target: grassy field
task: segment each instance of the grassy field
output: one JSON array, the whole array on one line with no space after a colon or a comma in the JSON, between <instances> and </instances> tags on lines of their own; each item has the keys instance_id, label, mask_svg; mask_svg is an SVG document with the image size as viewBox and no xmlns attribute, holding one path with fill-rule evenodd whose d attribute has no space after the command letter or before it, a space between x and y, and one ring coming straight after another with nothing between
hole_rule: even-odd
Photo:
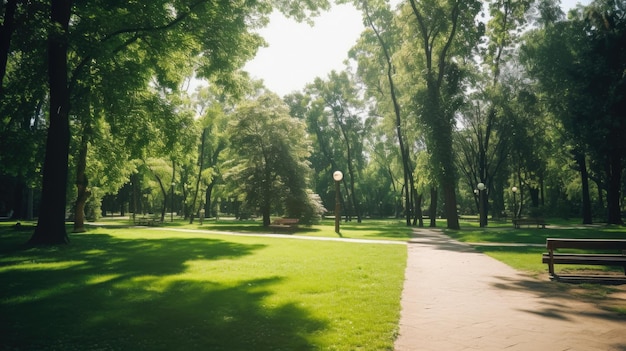
<instances>
[{"instance_id":1,"label":"grassy field","mask_svg":"<svg viewBox=\"0 0 626 351\"><path fill-rule=\"evenodd\" d=\"M392 350L398 326L401 293L406 259L405 245L357 243L214 235L147 229L99 228L84 234L71 234L71 245L45 248L27 248L22 245L30 235L30 231L14 231L8 226L0 228L0 350ZM360 237L379 236L374 229L355 230Z\"/></svg>"},{"instance_id":2,"label":"grassy field","mask_svg":"<svg viewBox=\"0 0 626 351\"><path fill-rule=\"evenodd\" d=\"M348 222L341 222L340 227L340 236L334 232L334 220L325 220L318 224L311 226L300 225L296 231L287 231L279 229L266 228L262 227L260 220L236 220L229 218L204 220L201 225L197 219L191 225L187 221L177 220L170 222L168 217L160 226L166 228L194 229L255 234L271 233L288 234L299 236L324 237L336 238L341 237L345 238L360 239L407 241L411 236L411 228L406 227L401 220L390 219L382 220L365 220L358 224L356 220ZM107 224L132 225L132 220L125 218L103 218L98 223Z\"/></svg>"}]
</instances>

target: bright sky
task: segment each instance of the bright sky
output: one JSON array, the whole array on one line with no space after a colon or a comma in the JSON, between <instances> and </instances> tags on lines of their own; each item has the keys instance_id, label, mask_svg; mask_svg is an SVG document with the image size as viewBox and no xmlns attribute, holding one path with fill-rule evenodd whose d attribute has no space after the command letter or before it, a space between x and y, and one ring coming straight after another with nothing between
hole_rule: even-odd
<instances>
[{"instance_id":1,"label":"bright sky","mask_svg":"<svg viewBox=\"0 0 626 351\"><path fill-rule=\"evenodd\" d=\"M252 77L263 80L267 88L282 96L296 90L300 90L307 84L313 82L316 77L326 77L331 70L342 70L344 61L350 48L355 45L358 38L364 27L362 23L360 14L352 5L334 5L331 11L323 13L320 17L315 18L314 28L305 23L298 23L277 13L273 14L269 26L258 32L268 41L269 47L259 49L255 59L247 64L244 69L250 73Z\"/></svg>"},{"instance_id":2,"label":"bright sky","mask_svg":"<svg viewBox=\"0 0 626 351\"><path fill-rule=\"evenodd\" d=\"M304 23L298 23L279 14L273 14L269 25L259 32L268 43L270 47L262 48L258 51L256 58L245 66L245 70L249 72L253 78L262 79L266 87L273 91L281 96L303 88L307 84L313 82L316 77L326 77L333 69L339 71L344 69L344 65L349 49L356 44L357 39L364 28L361 18L361 14L351 5L334 5L331 11L327 12L316 18L314 28ZM561 0L565 12L578 3L587 4L592 0Z\"/></svg>"}]
</instances>

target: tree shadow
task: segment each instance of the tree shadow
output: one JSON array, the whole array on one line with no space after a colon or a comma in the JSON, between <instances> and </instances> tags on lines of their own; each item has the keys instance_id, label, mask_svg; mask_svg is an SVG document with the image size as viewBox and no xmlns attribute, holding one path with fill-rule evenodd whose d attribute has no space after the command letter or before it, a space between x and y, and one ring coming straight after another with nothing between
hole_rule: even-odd
<instances>
[{"instance_id":1,"label":"tree shadow","mask_svg":"<svg viewBox=\"0 0 626 351\"><path fill-rule=\"evenodd\" d=\"M213 280L209 271L199 279L185 276L190 261L203 260L237 259L262 249L265 245L252 245L205 238L123 239L105 234L82 234L72 236L72 244L68 246L26 249L4 235L0 236L2 250L0 258L0 350L282 350L315 350L310 340L311 335L325 328L326 324L295 304L267 305L267 299L272 293L273 286L283 279L276 276L228 282Z\"/></svg>"},{"instance_id":2,"label":"tree shadow","mask_svg":"<svg viewBox=\"0 0 626 351\"><path fill-rule=\"evenodd\" d=\"M413 230L412 239L408 242L411 244L427 245L433 247L434 249L441 250L458 252L473 253L480 254L472 246L458 241L443 234L435 230L423 228Z\"/></svg>"},{"instance_id":3,"label":"tree shadow","mask_svg":"<svg viewBox=\"0 0 626 351\"><path fill-rule=\"evenodd\" d=\"M587 287L582 288L576 285L555 282L547 280L541 280L521 274L511 277L498 276L494 278L499 280L491 285L502 290L518 291L532 294L542 301L544 308L523 310L526 312L552 318L567 320L574 316L583 316L604 321L626 321L626 315L620 314L613 310L611 306L619 305L626 306L626 299L622 296L625 289L611 289L605 286ZM589 304L589 308L576 308L571 305L574 301ZM610 296L613 293L619 293L614 296Z\"/></svg>"},{"instance_id":4,"label":"tree shadow","mask_svg":"<svg viewBox=\"0 0 626 351\"><path fill-rule=\"evenodd\" d=\"M410 227L400 227L394 223L386 223L378 221L364 221L361 223L342 224L342 229L344 229L343 236L347 238L350 238L349 232L372 232L367 234L360 233L358 237L365 238L373 238L378 239L393 238L410 239L412 233Z\"/></svg>"}]
</instances>

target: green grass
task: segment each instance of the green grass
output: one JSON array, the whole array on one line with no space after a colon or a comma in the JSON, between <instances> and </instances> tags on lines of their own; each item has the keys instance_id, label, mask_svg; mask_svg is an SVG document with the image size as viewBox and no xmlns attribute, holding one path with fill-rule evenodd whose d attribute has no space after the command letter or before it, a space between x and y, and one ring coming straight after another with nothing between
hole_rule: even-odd
<instances>
[{"instance_id":1,"label":"green grass","mask_svg":"<svg viewBox=\"0 0 626 351\"><path fill-rule=\"evenodd\" d=\"M71 245L57 247L27 248L22 245L30 235L29 231L18 232L5 225L0 229L0 350L392 350L398 326L401 294L406 260L406 247L402 245L369 244L200 234L148 229L99 228L84 234L71 234ZM377 227L356 226L345 234L376 239L382 235Z\"/></svg>"},{"instance_id":2,"label":"green grass","mask_svg":"<svg viewBox=\"0 0 626 351\"><path fill-rule=\"evenodd\" d=\"M297 230L289 231L263 227L260 220L236 220L232 218L224 218L217 221L213 218L204 220L202 226L197 219L191 224L181 219L175 219L171 223L168 217L160 227L171 228L196 229L224 232L249 233L256 234L268 233L289 234L296 236L327 237L334 238L341 237L355 239L382 240L405 241L411 238L412 229L406 226L402 220L396 220L392 219L380 220L367 219L360 223L355 220L347 222L341 221L340 226L340 235L334 232L334 220L324 220L320 223L312 226L300 225ZM128 226L132 225L132 221L128 219L111 219L103 218L98 222L114 225Z\"/></svg>"},{"instance_id":3,"label":"green grass","mask_svg":"<svg viewBox=\"0 0 626 351\"><path fill-rule=\"evenodd\" d=\"M455 239L464 242L473 243L476 249L507 264L516 269L535 274L541 274L547 272L547 266L541 262L541 254L546 251L544 246L547 238L591 238L626 239L626 228L621 226L581 226L576 224L562 222L560 227L542 229L530 228L512 229L510 224L506 226L494 226L490 224L489 228L463 227L466 228L459 231L444 230L446 234ZM583 269L597 271L624 271L620 268L597 266L586 266L569 265L565 266L557 266L565 271L574 271ZM510 244L523 244L516 247Z\"/></svg>"},{"instance_id":4,"label":"green grass","mask_svg":"<svg viewBox=\"0 0 626 351\"><path fill-rule=\"evenodd\" d=\"M514 243L537 244L545 244L547 238L607 238L622 239L626 238L626 228L617 226L585 227L573 225L542 229L530 228L512 229L510 223L508 227L505 226L484 228L470 228L464 227L459 231L453 231L445 230L446 234L460 241L466 242L487 243Z\"/></svg>"}]
</instances>

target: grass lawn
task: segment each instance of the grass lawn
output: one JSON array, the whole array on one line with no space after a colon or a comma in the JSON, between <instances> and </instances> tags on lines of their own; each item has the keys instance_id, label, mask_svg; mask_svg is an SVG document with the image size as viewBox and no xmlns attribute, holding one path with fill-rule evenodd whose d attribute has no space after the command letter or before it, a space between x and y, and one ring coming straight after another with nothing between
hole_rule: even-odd
<instances>
[{"instance_id":1,"label":"grass lawn","mask_svg":"<svg viewBox=\"0 0 626 351\"><path fill-rule=\"evenodd\" d=\"M398 326L401 294L406 260L405 245L336 242L198 234L149 229L98 228L83 234L72 234L71 245L45 248L25 248L21 245L29 238L30 231L15 231L5 224L0 229L0 350L392 350ZM346 228L345 236L377 238L383 234L375 226L357 228L352 232ZM390 233L391 237L404 235Z\"/></svg>"},{"instance_id":2,"label":"grass lawn","mask_svg":"<svg viewBox=\"0 0 626 351\"><path fill-rule=\"evenodd\" d=\"M334 232L334 220L324 220L320 223L312 226L300 225L297 230L290 231L272 228L263 228L260 220L236 220L232 218L224 218L217 220L213 218L204 220L202 224L196 219L192 224L177 218L171 223L168 216L160 227L173 228L196 229L224 232L250 233L254 234L267 233L289 234L297 236L326 237L335 238L339 237L357 239L385 240L406 241L411 237L412 230L404 224L403 220L389 219L365 220L361 223L357 223L356 219L349 222L340 222L340 236ZM127 218L108 218L104 217L98 222L108 224L132 225L132 221Z\"/></svg>"}]
</instances>

